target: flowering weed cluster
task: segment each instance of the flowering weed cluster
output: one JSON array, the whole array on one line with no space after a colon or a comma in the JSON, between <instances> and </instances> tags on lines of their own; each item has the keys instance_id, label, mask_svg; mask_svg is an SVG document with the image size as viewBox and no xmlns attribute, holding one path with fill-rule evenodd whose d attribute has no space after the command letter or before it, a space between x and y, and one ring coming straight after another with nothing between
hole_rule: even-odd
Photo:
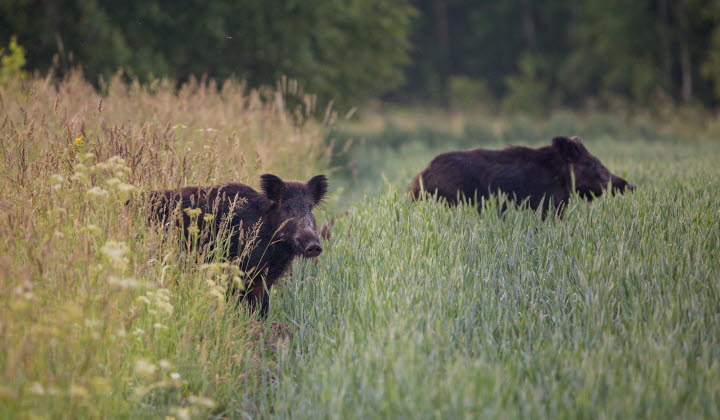
<instances>
[{"instance_id":1,"label":"flowering weed cluster","mask_svg":"<svg viewBox=\"0 0 720 420\"><path fill-rule=\"evenodd\" d=\"M191 253L178 247L178 232L150 222L143 193L154 189L232 181L254 184L259 173L276 171L301 179L315 173L328 157L321 124L288 115L282 97L246 91L241 83L229 81L220 87L212 83L190 82L178 91L173 81L158 81L149 87L122 83L118 77L107 84L102 97L75 72L60 82L36 78L9 84L2 92L0 103L0 173L0 305L0 418L206 417L211 413L238 408L252 413L255 409L248 396L265 392L263 383L244 373L257 368L248 361L266 357L261 347L245 338L249 314L224 303L226 283L239 273L226 264L222 274L200 269ZM212 222L212 215L204 215L203 223Z\"/></svg>"}]
</instances>

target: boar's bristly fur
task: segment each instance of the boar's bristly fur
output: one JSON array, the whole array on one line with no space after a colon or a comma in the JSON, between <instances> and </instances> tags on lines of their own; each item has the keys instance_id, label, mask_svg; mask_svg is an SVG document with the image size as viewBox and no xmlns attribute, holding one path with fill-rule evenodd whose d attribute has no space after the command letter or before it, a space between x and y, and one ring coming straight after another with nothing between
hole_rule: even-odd
<instances>
[{"instance_id":1,"label":"boar's bristly fur","mask_svg":"<svg viewBox=\"0 0 720 420\"><path fill-rule=\"evenodd\" d=\"M227 258L234 261L248 277L242 291L237 288L229 288L239 301L247 297L253 309L259 305L261 316L266 317L269 307L269 299L264 286L269 290L277 279L285 273L296 255L308 258L317 257L322 251L321 242L316 230L316 223L312 210L324 199L328 186L325 175L317 175L306 182L284 181L273 174L261 175L261 193L244 184L232 183L206 187L193 186L172 190L153 191L150 195L154 210L154 216L167 221L178 206L182 212L182 221L178 220L178 225L184 228L185 238L190 237L189 227L196 226L202 232L206 233L205 227L208 222L218 224L228 220L228 227L231 231ZM217 239L206 234L199 236L200 244L216 245ZM185 209L200 209L199 214L194 215L195 225ZM205 221L205 214L212 214L212 219Z\"/></svg>"},{"instance_id":2,"label":"boar's bristly fur","mask_svg":"<svg viewBox=\"0 0 720 420\"><path fill-rule=\"evenodd\" d=\"M526 200L529 207L536 211L541 205L544 216L552 203L560 213L574 188L583 197L589 200L602 194L610 184L614 192L636 189L634 185L613 174L593 155L586 149L579 138L555 137L550 145L534 149L526 147L514 146L499 150L474 149L444 153L434 158L426 169L413 179L409 189L415 200L419 199L424 191L442 198L452 205L457 204L459 196L470 200L480 200L498 192L506 193L510 200L520 204Z\"/></svg>"}]
</instances>

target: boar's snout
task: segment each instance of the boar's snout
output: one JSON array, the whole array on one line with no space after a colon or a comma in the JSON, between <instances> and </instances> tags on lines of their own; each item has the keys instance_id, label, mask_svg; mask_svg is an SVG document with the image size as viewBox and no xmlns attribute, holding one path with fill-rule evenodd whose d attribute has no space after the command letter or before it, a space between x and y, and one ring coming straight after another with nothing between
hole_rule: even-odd
<instances>
[{"instance_id":1,"label":"boar's snout","mask_svg":"<svg viewBox=\"0 0 720 420\"><path fill-rule=\"evenodd\" d=\"M319 237L316 232L308 229L303 231L294 238L294 243L295 241L297 251L305 258L311 258L319 256L322 252L322 248Z\"/></svg>"},{"instance_id":2,"label":"boar's snout","mask_svg":"<svg viewBox=\"0 0 720 420\"><path fill-rule=\"evenodd\" d=\"M628 182L624 179L613 175L611 182L612 184L612 189L614 193L623 193L627 191L634 191L637 187L636 185Z\"/></svg>"},{"instance_id":3,"label":"boar's snout","mask_svg":"<svg viewBox=\"0 0 720 420\"><path fill-rule=\"evenodd\" d=\"M322 253L322 248L319 242L320 241L313 241L306 246L303 252L303 256L306 258L311 258L316 257Z\"/></svg>"}]
</instances>

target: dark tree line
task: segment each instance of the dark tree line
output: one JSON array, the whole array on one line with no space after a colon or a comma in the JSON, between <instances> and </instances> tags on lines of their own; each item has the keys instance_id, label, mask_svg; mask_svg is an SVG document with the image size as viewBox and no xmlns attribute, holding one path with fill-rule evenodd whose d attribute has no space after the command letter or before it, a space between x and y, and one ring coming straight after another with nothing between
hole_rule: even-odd
<instances>
[{"instance_id":1,"label":"dark tree line","mask_svg":"<svg viewBox=\"0 0 720 420\"><path fill-rule=\"evenodd\" d=\"M590 98L601 100L620 96L645 106L659 99L715 105L720 97L720 5L717 0L474 0L415 0L421 18L416 21L412 36L414 49L406 83L401 93L422 99L445 102L452 101L452 95L462 94L464 87L472 88L474 82L478 92L496 98L504 98L504 103L519 108L546 107L556 105L581 105Z\"/></svg>"},{"instance_id":2,"label":"dark tree line","mask_svg":"<svg viewBox=\"0 0 720 420\"><path fill-rule=\"evenodd\" d=\"M414 11L408 0L139 0L0 0L0 41L6 46L13 35L25 49L30 69L46 70L52 67L54 57L60 57L56 67L61 70L80 64L89 80L97 81L98 76L109 76L121 68L141 78L168 76L183 80L191 75L218 78L233 76L247 80L250 85L273 84L284 75L297 79L309 90L324 98L333 98L344 103L361 101L396 87L403 79L403 65L407 64L408 34Z\"/></svg>"},{"instance_id":3,"label":"dark tree line","mask_svg":"<svg viewBox=\"0 0 720 420\"><path fill-rule=\"evenodd\" d=\"M193 74L221 78L233 75L247 80L251 85L272 84L283 74L301 81L309 91L353 105L380 95L393 99L452 105L475 101L498 101L510 109L535 110L558 106L580 106L591 100L602 103L619 97L644 106L660 100L716 106L720 97L720 1L716 0L218 0L214 1L179 0L0 0L0 41L5 47L14 35L26 51L28 69L45 71L53 66L60 71L80 64L92 82L122 68L139 77L168 76L183 80Z\"/></svg>"}]
</instances>

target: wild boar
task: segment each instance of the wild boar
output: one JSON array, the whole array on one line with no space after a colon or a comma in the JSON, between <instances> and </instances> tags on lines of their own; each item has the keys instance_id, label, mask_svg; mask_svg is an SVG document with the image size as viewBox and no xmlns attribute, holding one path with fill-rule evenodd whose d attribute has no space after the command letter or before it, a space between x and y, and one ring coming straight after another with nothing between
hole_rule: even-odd
<instances>
[{"instance_id":1,"label":"wild boar","mask_svg":"<svg viewBox=\"0 0 720 420\"><path fill-rule=\"evenodd\" d=\"M414 199L419 199L423 190L442 198L452 205L457 204L459 197L471 200L480 200L498 192L506 193L510 200L519 204L527 200L527 205L534 210L541 206L544 217L552 204L561 213L571 193L573 187L583 197L589 200L601 196L610 184L614 192L633 191L636 186L613 174L593 155L589 152L578 137L555 137L551 145L538 148L515 146L499 150L474 149L444 153L434 158L426 169L414 178L410 186L410 191Z\"/></svg>"},{"instance_id":2,"label":"wild boar","mask_svg":"<svg viewBox=\"0 0 720 420\"><path fill-rule=\"evenodd\" d=\"M327 178L323 175L314 176L308 182L284 181L275 175L267 174L261 176L261 193L244 184L234 183L206 187L192 186L174 190L162 190L151 193L155 216L168 219L178 205L183 209L200 209L191 219L192 212L183 211L182 224L186 238L190 238L193 232L208 232L203 228L209 223L221 224L224 219L230 232L228 258L238 263L241 270L251 276L243 287L233 289L239 302L248 297L252 308L259 306L261 316L266 317L269 307L269 298L263 285L269 290L273 285L287 270L296 256L311 258L321 255L322 245L316 230L316 222L312 210L323 200L328 188ZM198 239L203 243L211 243L218 238L201 234ZM212 215L206 219L205 214Z\"/></svg>"}]
</instances>

